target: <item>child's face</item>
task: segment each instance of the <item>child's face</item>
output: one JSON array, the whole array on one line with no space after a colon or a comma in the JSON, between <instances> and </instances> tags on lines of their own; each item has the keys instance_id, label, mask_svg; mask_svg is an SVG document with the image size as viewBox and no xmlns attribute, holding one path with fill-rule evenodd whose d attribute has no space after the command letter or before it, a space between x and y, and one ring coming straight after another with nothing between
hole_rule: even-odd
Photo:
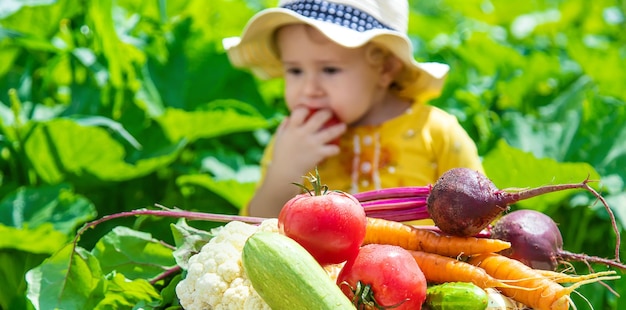
<instances>
[{"instance_id":1,"label":"child's face","mask_svg":"<svg viewBox=\"0 0 626 310\"><path fill-rule=\"evenodd\" d=\"M277 43L284 69L285 87L285 97L288 108L292 111L297 108L304 107L311 109L330 109L343 122L350 124L355 122L365 116L370 109L382 102L387 86L381 79L382 65L375 65L367 59L365 47L350 49L339 45L329 40L313 28L302 25L290 25L279 29L277 36Z\"/></svg>"}]
</instances>

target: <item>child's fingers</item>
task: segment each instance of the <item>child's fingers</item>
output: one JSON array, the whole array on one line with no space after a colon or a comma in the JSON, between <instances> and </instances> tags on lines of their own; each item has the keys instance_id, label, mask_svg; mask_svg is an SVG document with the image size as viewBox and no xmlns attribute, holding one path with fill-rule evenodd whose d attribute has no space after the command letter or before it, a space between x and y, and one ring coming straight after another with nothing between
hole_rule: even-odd
<instances>
[{"instance_id":1,"label":"child's fingers","mask_svg":"<svg viewBox=\"0 0 626 310\"><path fill-rule=\"evenodd\" d=\"M320 109L307 115L304 121L304 126L308 127L312 130L317 131L322 128L330 121L333 116L332 110L328 109Z\"/></svg>"},{"instance_id":2,"label":"child's fingers","mask_svg":"<svg viewBox=\"0 0 626 310\"><path fill-rule=\"evenodd\" d=\"M340 147L334 144L325 144L321 149L320 153L322 157L323 158L319 160L316 165L324 159L330 157L338 155L340 152Z\"/></svg>"},{"instance_id":3,"label":"child's fingers","mask_svg":"<svg viewBox=\"0 0 626 310\"><path fill-rule=\"evenodd\" d=\"M333 125L332 125L323 129L318 132L318 135L323 142L324 140L324 143L329 143L335 141L340 138L343 133L347 130L347 125L344 123L338 123Z\"/></svg>"},{"instance_id":4,"label":"child's fingers","mask_svg":"<svg viewBox=\"0 0 626 310\"><path fill-rule=\"evenodd\" d=\"M306 122L306 121L309 116L309 109L303 106L297 106L290 114L290 122L298 126Z\"/></svg>"}]
</instances>

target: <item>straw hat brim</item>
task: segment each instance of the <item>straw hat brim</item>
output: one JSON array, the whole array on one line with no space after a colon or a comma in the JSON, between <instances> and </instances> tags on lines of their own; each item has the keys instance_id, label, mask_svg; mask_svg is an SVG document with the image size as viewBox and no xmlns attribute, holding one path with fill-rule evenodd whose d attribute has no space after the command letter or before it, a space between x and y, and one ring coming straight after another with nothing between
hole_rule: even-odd
<instances>
[{"instance_id":1,"label":"straw hat brim","mask_svg":"<svg viewBox=\"0 0 626 310\"><path fill-rule=\"evenodd\" d=\"M269 8L254 16L247 24L241 36L223 39L223 44L231 63L236 67L246 68L262 79L280 78L283 74L282 66L275 47L274 38L275 31L282 26L295 23L311 25L335 43L348 48L355 48L363 46L369 42L373 42L389 50L405 64L406 68L414 73L406 75L414 77L414 81L399 81L404 85L410 85L411 92L430 92L439 93L449 70L449 66L441 63L420 63L414 59L412 46L409 38L404 34L397 31L384 29L373 29L361 32L340 25L303 16L289 9L277 8Z\"/></svg>"}]
</instances>

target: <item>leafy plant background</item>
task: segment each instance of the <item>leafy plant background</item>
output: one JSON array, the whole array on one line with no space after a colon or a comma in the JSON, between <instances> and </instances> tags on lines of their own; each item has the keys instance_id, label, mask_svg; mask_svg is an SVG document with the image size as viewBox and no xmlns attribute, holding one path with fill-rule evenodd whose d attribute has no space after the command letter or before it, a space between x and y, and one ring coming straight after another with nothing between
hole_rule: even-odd
<instances>
[{"instance_id":1,"label":"leafy plant background","mask_svg":"<svg viewBox=\"0 0 626 310\"><path fill-rule=\"evenodd\" d=\"M249 17L262 8L275 5L273 0L185 0L19 1L0 2L0 235L0 309L141 307L159 309L178 307L173 288L181 274L162 279L154 279L166 267L176 266L171 249L159 241L179 245L182 232L193 229L172 219L146 217L115 219L85 232L75 253L68 245L83 223L114 213L159 205L203 212L234 214L248 200L259 177L259 161L264 146L284 113L280 80L259 81L245 71L232 68L221 46L222 38L239 35ZM478 145L487 174L499 188L536 186L549 183L580 182L589 176L613 208L621 233L626 221L626 143L626 92L623 87L626 80L626 5L625 1L544 0L520 2L497 0L436 0L411 2L410 35L416 46L415 58L448 63L453 67L442 96L430 102L456 115ZM533 208L548 214L560 225L566 250L613 258L615 238L606 210L585 192L566 192L547 195L517 204L514 208ZM578 290L595 309L622 309L626 303L601 285L593 283ZM207 229L220 224L208 222L189 222L194 228ZM625 279L609 283L617 291L626 292ZM154 264L142 272L122 266L144 266L148 261ZM580 310L588 306L580 296L572 294Z\"/></svg>"}]
</instances>

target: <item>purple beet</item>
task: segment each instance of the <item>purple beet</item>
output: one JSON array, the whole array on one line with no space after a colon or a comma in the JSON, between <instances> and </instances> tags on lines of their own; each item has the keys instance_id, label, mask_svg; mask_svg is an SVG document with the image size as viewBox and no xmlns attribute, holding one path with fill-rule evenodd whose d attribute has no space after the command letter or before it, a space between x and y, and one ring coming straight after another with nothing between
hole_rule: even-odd
<instances>
[{"instance_id":1,"label":"purple beet","mask_svg":"<svg viewBox=\"0 0 626 310\"><path fill-rule=\"evenodd\" d=\"M563 249L563 241L561 233L556 224L550 217L540 212L533 210L518 210L506 214L499 219L495 223L491 232L491 237L512 243L510 248L499 253L517 260L535 269L550 270L555 271L561 262L583 261L590 263L597 263L604 264L622 269L626 269L626 265L614 260L570 252Z\"/></svg>"},{"instance_id":2,"label":"purple beet","mask_svg":"<svg viewBox=\"0 0 626 310\"><path fill-rule=\"evenodd\" d=\"M489 225L496 217L507 209L510 202L503 199L503 195L487 177L477 171L465 168L456 168L448 171L441 176L433 186L427 200L428 211L436 226L448 234L462 236L473 236Z\"/></svg>"},{"instance_id":3,"label":"purple beet","mask_svg":"<svg viewBox=\"0 0 626 310\"><path fill-rule=\"evenodd\" d=\"M492 238L503 240L511 243L511 248L500 253L504 255L516 259L533 268L547 270L555 270L558 265L559 253L563 246L563 241L562 236L555 222L548 216L540 212L529 210L518 210L505 215L496 222L491 233Z\"/></svg>"},{"instance_id":4,"label":"purple beet","mask_svg":"<svg viewBox=\"0 0 626 310\"><path fill-rule=\"evenodd\" d=\"M597 194L593 189L588 186L589 179L577 184L560 184L543 186L526 190L510 191L499 190L486 176L479 172L468 168L454 168L444 173L433 186L427 200L428 212L437 227L447 234L462 236L474 236L483 230L501 214L508 209L510 204L547 193L570 189L585 189ZM611 212L607 205L605 204L609 212Z\"/></svg>"}]
</instances>

